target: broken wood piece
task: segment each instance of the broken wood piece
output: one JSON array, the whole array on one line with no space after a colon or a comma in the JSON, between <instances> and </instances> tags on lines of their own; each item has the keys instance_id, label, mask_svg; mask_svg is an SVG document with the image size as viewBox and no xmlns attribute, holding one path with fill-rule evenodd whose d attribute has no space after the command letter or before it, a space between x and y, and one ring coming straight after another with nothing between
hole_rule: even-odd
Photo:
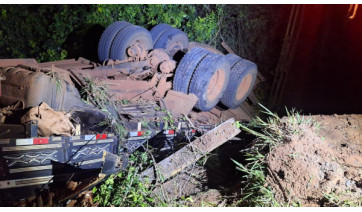
<instances>
[{"instance_id":1,"label":"broken wood piece","mask_svg":"<svg viewBox=\"0 0 362 212\"><path fill-rule=\"evenodd\" d=\"M208 132L191 143L182 148L175 153L158 163L153 167L150 168L141 173L141 177L147 178L150 183L158 177L160 180L165 180L175 175L190 165L196 162L205 155L221 145L235 136L241 132L239 128L234 124L235 120L231 118Z\"/></svg>"},{"instance_id":2,"label":"broken wood piece","mask_svg":"<svg viewBox=\"0 0 362 212\"><path fill-rule=\"evenodd\" d=\"M224 47L222 48L226 48L224 49L228 51L227 52L231 54L235 54L235 52L230 48L232 47L230 47L224 42L223 42L220 44Z\"/></svg>"},{"instance_id":3,"label":"broken wood piece","mask_svg":"<svg viewBox=\"0 0 362 212\"><path fill-rule=\"evenodd\" d=\"M171 90L169 90L166 96L163 100L165 104L167 110L174 114L188 114L196 104L198 100L197 96L193 94L184 94L184 93Z\"/></svg>"}]
</instances>

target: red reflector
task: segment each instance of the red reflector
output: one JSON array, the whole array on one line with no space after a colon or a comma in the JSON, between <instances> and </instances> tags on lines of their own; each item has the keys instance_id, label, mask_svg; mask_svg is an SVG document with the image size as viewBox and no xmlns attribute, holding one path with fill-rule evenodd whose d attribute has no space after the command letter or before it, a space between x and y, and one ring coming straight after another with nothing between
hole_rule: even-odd
<instances>
[{"instance_id":1,"label":"red reflector","mask_svg":"<svg viewBox=\"0 0 362 212\"><path fill-rule=\"evenodd\" d=\"M143 136L144 135L144 131L138 131L137 134L137 136Z\"/></svg>"},{"instance_id":2,"label":"red reflector","mask_svg":"<svg viewBox=\"0 0 362 212\"><path fill-rule=\"evenodd\" d=\"M48 144L49 143L49 139L47 138L35 138L34 137L33 142L34 145L43 144Z\"/></svg>"},{"instance_id":3,"label":"red reflector","mask_svg":"<svg viewBox=\"0 0 362 212\"><path fill-rule=\"evenodd\" d=\"M107 135L105 134L97 134L96 137L97 140L102 139L106 139L107 137Z\"/></svg>"},{"instance_id":4,"label":"red reflector","mask_svg":"<svg viewBox=\"0 0 362 212\"><path fill-rule=\"evenodd\" d=\"M176 132L173 130L168 130L168 134L174 134Z\"/></svg>"},{"instance_id":5,"label":"red reflector","mask_svg":"<svg viewBox=\"0 0 362 212\"><path fill-rule=\"evenodd\" d=\"M190 132L195 133L196 133L196 130L193 130Z\"/></svg>"}]
</instances>

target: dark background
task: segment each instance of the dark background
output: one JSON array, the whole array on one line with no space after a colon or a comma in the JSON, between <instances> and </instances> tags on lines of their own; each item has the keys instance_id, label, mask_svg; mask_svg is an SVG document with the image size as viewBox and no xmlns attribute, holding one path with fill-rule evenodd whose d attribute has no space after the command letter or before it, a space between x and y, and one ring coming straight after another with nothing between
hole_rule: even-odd
<instances>
[{"instance_id":1,"label":"dark background","mask_svg":"<svg viewBox=\"0 0 362 212\"><path fill-rule=\"evenodd\" d=\"M351 20L347 18L347 12L350 5L306 5L303 15L299 38L297 44L294 58L289 69L287 84L279 106L286 106L301 109L306 113L319 114L327 114L362 113L362 40L362 11L360 7L355 18Z\"/></svg>"}]
</instances>

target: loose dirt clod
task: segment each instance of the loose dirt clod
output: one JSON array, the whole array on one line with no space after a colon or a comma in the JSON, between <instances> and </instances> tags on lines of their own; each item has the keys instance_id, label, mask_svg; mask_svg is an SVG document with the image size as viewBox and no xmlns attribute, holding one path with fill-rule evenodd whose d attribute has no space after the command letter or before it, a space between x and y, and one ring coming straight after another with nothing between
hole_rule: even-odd
<instances>
[{"instance_id":1,"label":"loose dirt clod","mask_svg":"<svg viewBox=\"0 0 362 212\"><path fill-rule=\"evenodd\" d=\"M267 181L276 193L276 199L279 201L298 201L304 206L317 206L330 205L331 203L328 199L331 195L338 196L338 201L357 200L362 201L362 153L361 127L362 115L346 115L342 116L323 116L313 117L324 126L319 132L312 127L305 125L300 125L295 127L295 132L286 137L287 142L278 146L270 152L267 158L268 172ZM286 122L286 118L280 120Z\"/></svg>"}]
</instances>

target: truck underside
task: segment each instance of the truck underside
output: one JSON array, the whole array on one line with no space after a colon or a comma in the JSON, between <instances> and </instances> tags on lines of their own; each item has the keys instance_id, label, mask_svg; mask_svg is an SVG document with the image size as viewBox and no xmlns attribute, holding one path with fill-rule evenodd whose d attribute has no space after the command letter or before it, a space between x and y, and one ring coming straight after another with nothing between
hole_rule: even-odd
<instances>
[{"instance_id":1,"label":"truck underside","mask_svg":"<svg viewBox=\"0 0 362 212\"><path fill-rule=\"evenodd\" d=\"M141 151L147 145L155 149L154 155L157 163L178 151L182 146L216 129L215 127L231 118L241 121L249 121L254 114L253 107L258 102L252 90L263 78L259 75L246 74L238 83L229 80L229 69L239 70L254 65L234 55L224 56L221 52L206 45L192 42L186 46L181 45L182 38L172 45L160 46L160 38L155 39L151 49L141 42L132 42L123 48L124 36L118 44L116 38L109 45L107 40L101 39L102 46L117 45L118 50L124 48L126 57L118 52L111 52L111 46L99 48L101 64L82 58L42 63L38 63L33 59L14 59L0 60L0 104L3 108L1 112L0 137L0 188L2 204L20 200L52 185L68 182L72 179L93 179L78 191L92 187L110 174L115 173L127 166L127 156L137 150ZM47 119L47 113L54 111L61 113L58 117L63 117L66 121L59 118L55 120ZM122 55L115 58L106 58L109 52L114 55ZM123 23L118 23L118 27L132 27ZM226 137L219 142L224 142L231 138ZM231 89L235 93L231 101ZM65 195L61 199L66 200L69 196ZM165 33L174 29L164 29ZM229 83L236 83L230 88ZM71 126L64 127L69 122Z\"/></svg>"}]
</instances>

